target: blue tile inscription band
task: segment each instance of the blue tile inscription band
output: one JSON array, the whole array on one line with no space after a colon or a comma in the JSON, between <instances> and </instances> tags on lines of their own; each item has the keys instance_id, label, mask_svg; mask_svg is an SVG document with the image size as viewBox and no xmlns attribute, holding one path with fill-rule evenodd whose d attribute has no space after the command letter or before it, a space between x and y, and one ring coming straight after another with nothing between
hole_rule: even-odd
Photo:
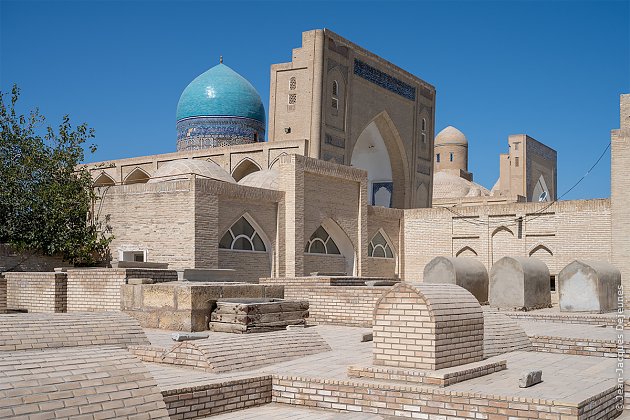
<instances>
[{"instance_id":1,"label":"blue tile inscription band","mask_svg":"<svg viewBox=\"0 0 630 420\"><path fill-rule=\"evenodd\" d=\"M416 89L412 86L396 78L377 69L362 61L355 58L354 61L354 74L359 76L381 87L410 100L415 101L416 95Z\"/></svg>"}]
</instances>

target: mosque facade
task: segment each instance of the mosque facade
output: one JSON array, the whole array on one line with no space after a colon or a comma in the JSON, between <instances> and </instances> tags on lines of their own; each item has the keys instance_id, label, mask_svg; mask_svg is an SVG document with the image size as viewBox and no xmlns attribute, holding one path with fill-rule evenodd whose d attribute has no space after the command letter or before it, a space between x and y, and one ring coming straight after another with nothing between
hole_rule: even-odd
<instances>
[{"instance_id":1,"label":"mosque facade","mask_svg":"<svg viewBox=\"0 0 630 420\"><path fill-rule=\"evenodd\" d=\"M547 263L552 274L576 257L617 262L625 280L630 281L629 247L618 235L630 236L628 225L612 226L628 203L628 180L613 172L613 199L557 202L557 154L553 149L522 133L508 137L509 152L499 156L500 177L490 190L476 183L468 167L468 140L460 130L449 126L435 136L436 89L432 85L327 29L303 32L301 47L293 50L291 62L272 65L267 121L262 99L249 82L222 62L194 79L182 92L176 115L176 152L88 164L99 199L93 214L107 219L115 237L111 245L112 264L121 261L167 262L174 268L234 268L240 280L254 282L263 277L297 277L317 273L399 278L421 281L423 265L436 255L471 256L489 267L503 255L538 256ZM613 160L628 159L629 95L622 96L622 126L614 133Z\"/></svg>"}]
</instances>

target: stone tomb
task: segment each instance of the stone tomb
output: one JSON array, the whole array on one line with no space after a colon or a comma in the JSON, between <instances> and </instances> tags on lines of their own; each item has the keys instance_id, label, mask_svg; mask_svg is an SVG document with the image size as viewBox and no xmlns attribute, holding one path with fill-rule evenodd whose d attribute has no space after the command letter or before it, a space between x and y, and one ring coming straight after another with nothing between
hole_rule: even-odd
<instances>
[{"instance_id":1,"label":"stone tomb","mask_svg":"<svg viewBox=\"0 0 630 420\"><path fill-rule=\"evenodd\" d=\"M373 338L373 366L348 366L348 376L376 380L435 385L443 387L506 369L506 360L483 361L484 316L480 305L475 297L463 288L452 284L418 284L400 283L383 295L374 309Z\"/></svg>"},{"instance_id":2,"label":"stone tomb","mask_svg":"<svg viewBox=\"0 0 630 420\"><path fill-rule=\"evenodd\" d=\"M618 291L621 284L621 272L611 264L603 261L585 261L575 260L567 265L558 275L559 285L559 305L561 311L601 313L615 311L617 310Z\"/></svg>"},{"instance_id":3,"label":"stone tomb","mask_svg":"<svg viewBox=\"0 0 630 420\"><path fill-rule=\"evenodd\" d=\"M443 283L454 284L464 288L476 297L481 304L487 304L488 300L488 294L489 280L488 273L482 262L472 258L438 256L429 262L424 268L423 283Z\"/></svg>"},{"instance_id":4,"label":"stone tomb","mask_svg":"<svg viewBox=\"0 0 630 420\"><path fill-rule=\"evenodd\" d=\"M122 286L121 291L121 306L123 311L137 319L144 328L156 328L175 331L204 331L208 329L211 313L216 306L216 302L223 299L240 298L258 299L267 298L283 298L283 286L272 286L243 283L197 282L179 281L148 284L139 279Z\"/></svg>"},{"instance_id":5,"label":"stone tomb","mask_svg":"<svg viewBox=\"0 0 630 420\"><path fill-rule=\"evenodd\" d=\"M305 300L295 301L290 301L279 299L227 299L216 301L217 308L212 312L208 330L220 332L245 333L258 332L265 332L285 329L290 325L305 325L308 314L309 302Z\"/></svg>"},{"instance_id":6,"label":"stone tomb","mask_svg":"<svg viewBox=\"0 0 630 420\"><path fill-rule=\"evenodd\" d=\"M479 361L483 359L483 314L480 304L474 296L459 286L448 284L419 284L399 283L383 295L375 305L373 327L374 355L374 365L433 370L451 367Z\"/></svg>"},{"instance_id":7,"label":"stone tomb","mask_svg":"<svg viewBox=\"0 0 630 420\"><path fill-rule=\"evenodd\" d=\"M491 306L508 309L530 310L551 307L550 274L548 269L544 262L536 258L530 257L504 257L494 263L490 271L489 302Z\"/></svg>"}]
</instances>

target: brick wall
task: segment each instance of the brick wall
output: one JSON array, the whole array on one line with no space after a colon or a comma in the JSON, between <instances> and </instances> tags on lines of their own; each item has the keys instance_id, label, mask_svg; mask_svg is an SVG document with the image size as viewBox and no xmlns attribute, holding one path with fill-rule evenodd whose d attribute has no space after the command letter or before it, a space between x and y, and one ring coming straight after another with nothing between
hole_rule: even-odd
<instances>
[{"instance_id":1,"label":"brick wall","mask_svg":"<svg viewBox=\"0 0 630 420\"><path fill-rule=\"evenodd\" d=\"M108 224L112 226L114 238L110 246L113 262L118 262L120 250L146 251L146 260L150 262L169 263L171 268L184 268L195 267L195 230L194 181L179 181L144 184L120 185L106 188L101 202L100 217L111 216Z\"/></svg>"},{"instance_id":2,"label":"brick wall","mask_svg":"<svg viewBox=\"0 0 630 420\"><path fill-rule=\"evenodd\" d=\"M69 263L65 262L59 257L53 257L36 254L15 252L9 245L0 243L0 272L5 271L42 271L49 272L58 267L71 267Z\"/></svg>"},{"instance_id":3,"label":"brick wall","mask_svg":"<svg viewBox=\"0 0 630 420\"><path fill-rule=\"evenodd\" d=\"M6 312L7 306L7 283L6 278L2 275L4 274L0 273L0 314Z\"/></svg>"},{"instance_id":4,"label":"brick wall","mask_svg":"<svg viewBox=\"0 0 630 420\"><path fill-rule=\"evenodd\" d=\"M615 340L603 340L584 338L552 337L550 336L530 336L534 351L565 354L599 357L618 358L617 352L619 347ZM630 359L630 353L623 353L623 358Z\"/></svg>"},{"instance_id":5,"label":"brick wall","mask_svg":"<svg viewBox=\"0 0 630 420\"><path fill-rule=\"evenodd\" d=\"M480 361L483 357L483 314L480 305L474 296L459 286L448 284L425 284L411 285L407 283L401 283L396 285L377 302L374 312L373 338L374 342L373 352L375 365L435 370Z\"/></svg>"},{"instance_id":6,"label":"brick wall","mask_svg":"<svg viewBox=\"0 0 630 420\"><path fill-rule=\"evenodd\" d=\"M177 281L177 272L173 270L125 269L105 269L71 269L67 271L68 281L68 303L67 307L69 312L78 312L120 311L121 307L121 286L126 284L128 278L152 279L157 282Z\"/></svg>"},{"instance_id":7,"label":"brick wall","mask_svg":"<svg viewBox=\"0 0 630 420\"><path fill-rule=\"evenodd\" d=\"M630 300L630 242L627 238L630 238L630 94L621 95L620 112L620 129L611 131L611 192L612 214L612 263L621 271L622 279L622 284L626 291L625 296L626 301Z\"/></svg>"},{"instance_id":8,"label":"brick wall","mask_svg":"<svg viewBox=\"0 0 630 420\"><path fill-rule=\"evenodd\" d=\"M463 392L451 392L447 389L434 389L404 385L364 383L356 381L321 379L309 379L287 376L274 377L273 388L273 402L344 411L363 412L387 416L393 416L422 418L435 420L447 418L473 419L486 418L505 420L518 418L571 419L589 419L594 418L609 419L617 417L620 413L615 409L616 385L578 404L563 403L558 401L547 401L536 398L510 397Z\"/></svg>"},{"instance_id":9,"label":"brick wall","mask_svg":"<svg viewBox=\"0 0 630 420\"><path fill-rule=\"evenodd\" d=\"M67 278L66 273L44 272L7 272L5 275L7 286L7 308L11 310L25 310L29 312L66 312L67 306Z\"/></svg>"},{"instance_id":10,"label":"brick wall","mask_svg":"<svg viewBox=\"0 0 630 420\"><path fill-rule=\"evenodd\" d=\"M556 274L567 264L575 259L611 261L611 201L607 199L560 201L551 205L543 203L519 203L500 205L457 207L456 211L440 208L406 210L404 224L404 279L408 281L421 281L424 267L434 256L465 256L479 259L489 269L494 261L503 256L534 256L546 262L552 275ZM517 221L518 217L524 218L522 224Z\"/></svg>"},{"instance_id":11,"label":"brick wall","mask_svg":"<svg viewBox=\"0 0 630 420\"><path fill-rule=\"evenodd\" d=\"M220 249L218 253L219 257L219 264L218 268L223 269L232 269L236 270L236 274L235 278L240 282L257 283L259 278L268 277L271 273L271 253L235 251Z\"/></svg>"},{"instance_id":12,"label":"brick wall","mask_svg":"<svg viewBox=\"0 0 630 420\"><path fill-rule=\"evenodd\" d=\"M248 378L237 379L205 385L177 389L163 390L162 394L171 420L203 418L225 412L234 411L269 403L272 399L272 376L260 376Z\"/></svg>"},{"instance_id":13,"label":"brick wall","mask_svg":"<svg viewBox=\"0 0 630 420\"><path fill-rule=\"evenodd\" d=\"M323 279L314 277L312 283L305 278L287 278L277 279L277 283L284 284L284 298L290 300L309 300L309 316L306 320L308 324L343 325L362 327L371 327L375 302L390 288L381 286L332 286ZM274 279L261 279L261 284L274 284Z\"/></svg>"}]
</instances>

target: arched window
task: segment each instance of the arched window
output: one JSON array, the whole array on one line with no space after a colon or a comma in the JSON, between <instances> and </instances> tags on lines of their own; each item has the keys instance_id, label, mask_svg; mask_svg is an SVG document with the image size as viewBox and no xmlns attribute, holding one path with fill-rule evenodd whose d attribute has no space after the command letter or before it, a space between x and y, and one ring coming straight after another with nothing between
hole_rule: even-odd
<instances>
[{"instance_id":1,"label":"arched window","mask_svg":"<svg viewBox=\"0 0 630 420\"><path fill-rule=\"evenodd\" d=\"M296 101L297 94L289 94L288 97L288 104L291 105L295 105Z\"/></svg>"},{"instance_id":2,"label":"arched window","mask_svg":"<svg viewBox=\"0 0 630 420\"><path fill-rule=\"evenodd\" d=\"M423 132L426 130L426 119L424 118L422 119L421 128Z\"/></svg>"},{"instance_id":3,"label":"arched window","mask_svg":"<svg viewBox=\"0 0 630 420\"><path fill-rule=\"evenodd\" d=\"M436 154L436 162L439 163L440 163L440 154L438 154L440 153Z\"/></svg>"},{"instance_id":4,"label":"arched window","mask_svg":"<svg viewBox=\"0 0 630 420\"><path fill-rule=\"evenodd\" d=\"M321 225L311 236L306 245L305 249L305 253L324 254L335 254L339 256L340 252L336 244L332 238L324 228Z\"/></svg>"},{"instance_id":5,"label":"arched window","mask_svg":"<svg viewBox=\"0 0 630 420\"><path fill-rule=\"evenodd\" d=\"M224 249L251 251L266 252L266 246L258 233L251 224L245 217L242 217L234 223L223 236L219 244L219 248Z\"/></svg>"},{"instance_id":6,"label":"arched window","mask_svg":"<svg viewBox=\"0 0 630 420\"><path fill-rule=\"evenodd\" d=\"M454 156L453 152L450 152L450 160L452 163Z\"/></svg>"},{"instance_id":7,"label":"arched window","mask_svg":"<svg viewBox=\"0 0 630 420\"><path fill-rule=\"evenodd\" d=\"M289 86L290 90L296 90L297 82L296 84L296 79L295 77L291 77L289 82Z\"/></svg>"},{"instance_id":8,"label":"arched window","mask_svg":"<svg viewBox=\"0 0 630 420\"><path fill-rule=\"evenodd\" d=\"M427 134L423 133L421 135L422 142L425 143L426 143L426 135Z\"/></svg>"},{"instance_id":9,"label":"arched window","mask_svg":"<svg viewBox=\"0 0 630 420\"><path fill-rule=\"evenodd\" d=\"M334 80L332 84L332 95L336 97L337 95L338 97L338 84L337 80Z\"/></svg>"},{"instance_id":10,"label":"arched window","mask_svg":"<svg viewBox=\"0 0 630 420\"><path fill-rule=\"evenodd\" d=\"M370 242L368 246L368 254L370 257L383 258L394 258L393 253L389 244L381 232L379 230L374 236Z\"/></svg>"}]
</instances>

